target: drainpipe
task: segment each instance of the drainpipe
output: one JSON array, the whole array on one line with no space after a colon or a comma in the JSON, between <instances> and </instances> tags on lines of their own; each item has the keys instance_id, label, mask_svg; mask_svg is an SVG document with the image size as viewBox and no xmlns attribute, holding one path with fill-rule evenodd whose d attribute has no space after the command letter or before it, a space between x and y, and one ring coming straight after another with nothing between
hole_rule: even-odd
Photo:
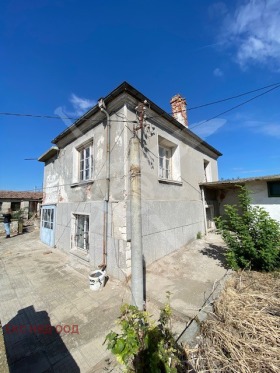
<instances>
[{"instance_id":1,"label":"drainpipe","mask_svg":"<svg viewBox=\"0 0 280 373\"><path fill-rule=\"evenodd\" d=\"M208 232L207 225L206 208L205 193L203 185L201 188L202 201L203 207L204 226L205 230L205 234L207 237Z\"/></svg>"},{"instance_id":2,"label":"drainpipe","mask_svg":"<svg viewBox=\"0 0 280 373\"><path fill-rule=\"evenodd\" d=\"M106 170L106 188L104 200L104 204L103 227L103 262L99 267L103 269L103 270L106 268L107 264L107 252L108 242L107 238L108 228L108 207L109 203L110 181L110 118L109 114L106 110L106 107L104 102L102 98L98 102L99 107L102 113L103 112L106 116L107 120L106 127L106 166L105 164Z\"/></svg>"}]
</instances>

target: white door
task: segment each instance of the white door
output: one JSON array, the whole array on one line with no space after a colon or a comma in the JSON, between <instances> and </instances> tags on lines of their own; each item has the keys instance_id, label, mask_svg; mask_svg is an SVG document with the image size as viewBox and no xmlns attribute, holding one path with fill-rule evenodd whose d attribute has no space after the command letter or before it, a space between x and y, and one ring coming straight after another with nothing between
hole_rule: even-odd
<instances>
[{"instance_id":1,"label":"white door","mask_svg":"<svg viewBox=\"0 0 280 373\"><path fill-rule=\"evenodd\" d=\"M56 206L52 205L48 205L50 206L44 206L42 207L41 218L41 224L40 235L41 241L51 247L54 247L55 241L54 242L55 222L55 212Z\"/></svg>"}]
</instances>

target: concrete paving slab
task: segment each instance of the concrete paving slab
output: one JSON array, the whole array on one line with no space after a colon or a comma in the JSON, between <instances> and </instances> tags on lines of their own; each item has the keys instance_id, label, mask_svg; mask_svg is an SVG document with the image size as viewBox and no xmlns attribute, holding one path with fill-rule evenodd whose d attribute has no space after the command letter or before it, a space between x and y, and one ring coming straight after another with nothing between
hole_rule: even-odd
<instances>
[{"instance_id":1,"label":"concrete paving slab","mask_svg":"<svg viewBox=\"0 0 280 373\"><path fill-rule=\"evenodd\" d=\"M11 373L18 372L82 372L86 373L102 371L110 355L103 343L108 332L115 327L115 321L119 315L120 306L125 302L130 302L131 296L129 287L111 278L101 291L94 292L89 288L88 269L79 264L76 271L70 264L72 260L64 253L56 249L51 249L39 241L38 232L34 231L8 240L0 237L0 266L1 270L0 283L0 313L9 360ZM221 253L223 242L219 242L219 237L214 235L205 240L198 240L187 247L167 256L148 267L146 273L147 310L157 318L159 314L159 308L166 303L166 291L171 291L171 305L173 309L173 324L175 333L179 336L193 316L197 314L212 291L213 285L225 275L226 271L223 265ZM110 372L122 371L112 363ZM9 326L13 332L6 332ZM77 333L72 333L76 329Z\"/></svg>"},{"instance_id":2,"label":"concrete paving slab","mask_svg":"<svg viewBox=\"0 0 280 373\"><path fill-rule=\"evenodd\" d=\"M210 234L206 239L197 240L175 252L154 263L147 268L146 275L146 286L148 298L156 301L160 303L166 303L166 291L170 291L171 307L183 314L188 318L193 318L198 312L205 301L220 282L228 272L224 262L223 253L225 246L220 236L214 234ZM215 248L211 247L215 244Z\"/></svg>"}]
</instances>

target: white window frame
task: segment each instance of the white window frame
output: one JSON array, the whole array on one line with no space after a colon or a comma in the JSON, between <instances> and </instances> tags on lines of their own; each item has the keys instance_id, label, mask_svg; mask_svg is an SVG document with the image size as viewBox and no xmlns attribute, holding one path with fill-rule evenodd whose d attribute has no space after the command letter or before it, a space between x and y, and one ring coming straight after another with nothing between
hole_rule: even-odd
<instances>
[{"instance_id":1,"label":"white window frame","mask_svg":"<svg viewBox=\"0 0 280 373\"><path fill-rule=\"evenodd\" d=\"M73 148L73 171L72 182L74 186L80 183L84 183L88 182L93 181L94 175L94 158L93 154L94 152L93 141L92 137L89 141L84 142ZM86 154L88 148L89 154Z\"/></svg>"},{"instance_id":2,"label":"white window frame","mask_svg":"<svg viewBox=\"0 0 280 373\"><path fill-rule=\"evenodd\" d=\"M92 177L92 166L93 162L92 155L92 144L87 145L89 146L84 146L83 148L79 150L79 181L87 181L91 179Z\"/></svg>"},{"instance_id":3,"label":"white window frame","mask_svg":"<svg viewBox=\"0 0 280 373\"><path fill-rule=\"evenodd\" d=\"M164 179L172 180L172 149L170 148L165 147L161 145L159 145L159 178Z\"/></svg>"},{"instance_id":4,"label":"white window frame","mask_svg":"<svg viewBox=\"0 0 280 373\"><path fill-rule=\"evenodd\" d=\"M83 252L88 253L89 251L89 215L85 214L81 214L77 213L79 214L74 214L74 244L75 248L82 251ZM79 229L81 229L83 237L82 238L82 245L80 244L79 235ZM79 219L81 223L81 219L82 221L83 227L79 227Z\"/></svg>"},{"instance_id":5,"label":"white window frame","mask_svg":"<svg viewBox=\"0 0 280 373\"><path fill-rule=\"evenodd\" d=\"M179 149L179 145L174 143L171 141L158 135L158 177L160 181L164 181L171 182L181 183L180 160Z\"/></svg>"},{"instance_id":6,"label":"white window frame","mask_svg":"<svg viewBox=\"0 0 280 373\"><path fill-rule=\"evenodd\" d=\"M212 180L211 168L211 164L209 160L204 159L203 161L204 173L204 182L211 182Z\"/></svg>"}]
</instances>

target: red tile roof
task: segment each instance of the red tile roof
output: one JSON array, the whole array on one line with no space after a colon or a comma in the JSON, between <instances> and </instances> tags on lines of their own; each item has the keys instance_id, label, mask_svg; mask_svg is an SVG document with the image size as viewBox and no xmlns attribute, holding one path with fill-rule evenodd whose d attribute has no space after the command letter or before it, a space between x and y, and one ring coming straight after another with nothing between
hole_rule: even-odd
<instances>
[{"instance_id":1,"label":"red tile roof","mask_svg":"<svg viewBox=\"0 0 280 373\"><path fill-rule=\"evenodd\" d=\"M0 199L13 200L11 199L30 200L28 201L37 200L42 200L43 196L43 193L41 192L36 192L16 191L12 191L0 190Z\"/></svg>"}]
</instances>

